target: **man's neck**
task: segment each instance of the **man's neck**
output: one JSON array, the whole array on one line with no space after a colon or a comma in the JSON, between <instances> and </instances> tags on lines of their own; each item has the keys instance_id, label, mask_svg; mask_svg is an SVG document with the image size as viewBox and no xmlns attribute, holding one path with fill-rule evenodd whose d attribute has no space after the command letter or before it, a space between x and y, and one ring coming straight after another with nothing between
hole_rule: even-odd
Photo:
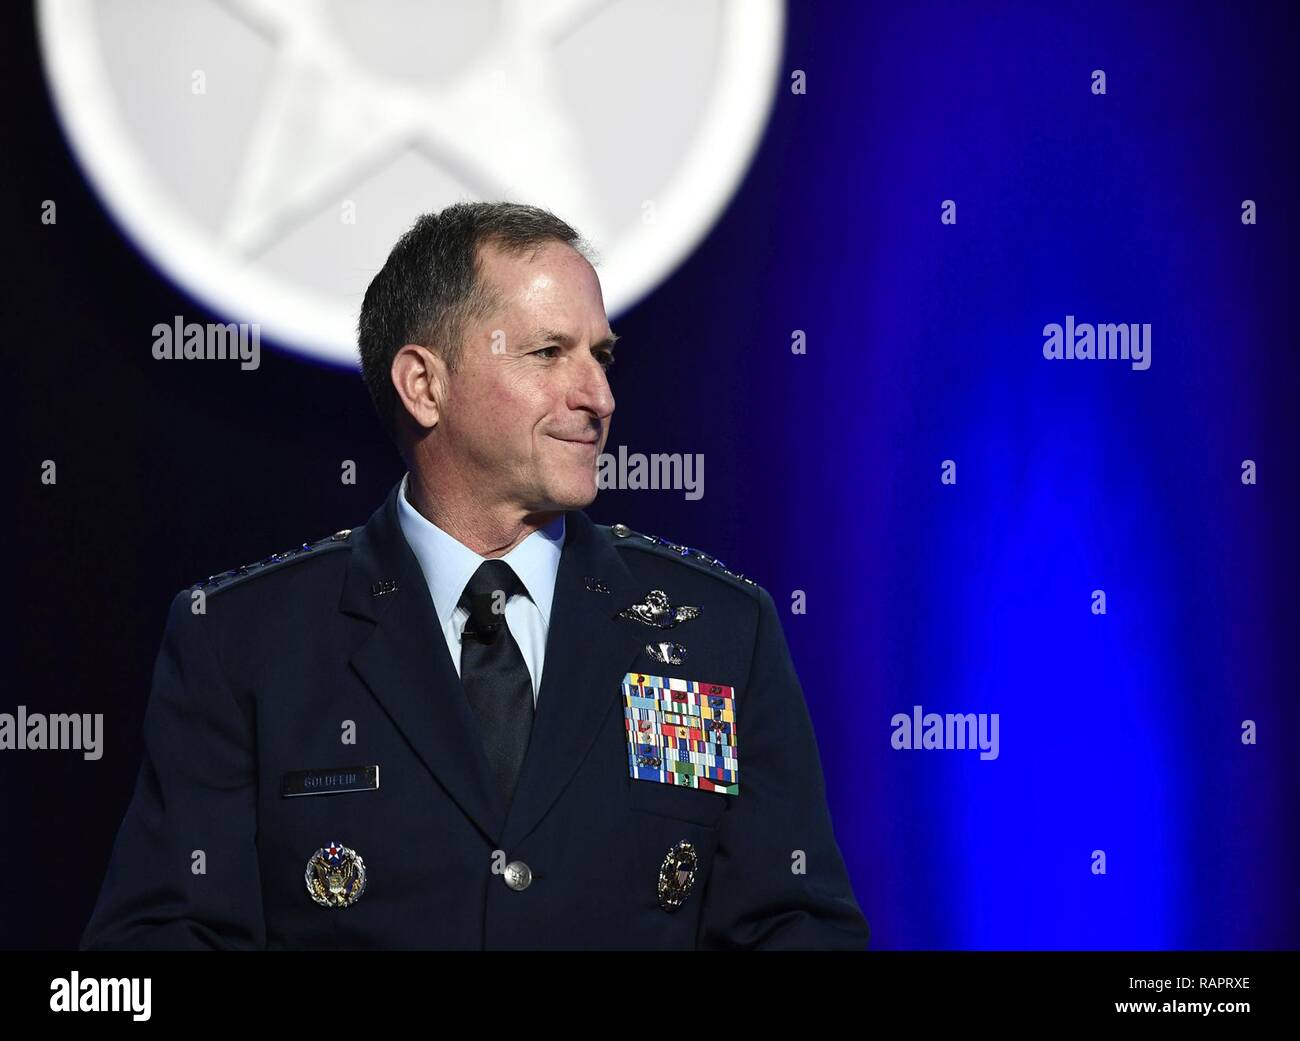
<instances>
[{"instance_id":1,"label":"man's neck","mask_svg":"<svg viewBox=\"0 0 1300 1041\"><path fill-rule=\"evenodd\" d=\"M501 557L508 553L534 532L547 525L560 516L560 511L530 513L515 507L500 507L492 509L478 503L446 501L433 494L432 490L412 469L407 480L407 498L411 505L426 519L467 547L485 558Z\"/></svg>"}]
</instances>

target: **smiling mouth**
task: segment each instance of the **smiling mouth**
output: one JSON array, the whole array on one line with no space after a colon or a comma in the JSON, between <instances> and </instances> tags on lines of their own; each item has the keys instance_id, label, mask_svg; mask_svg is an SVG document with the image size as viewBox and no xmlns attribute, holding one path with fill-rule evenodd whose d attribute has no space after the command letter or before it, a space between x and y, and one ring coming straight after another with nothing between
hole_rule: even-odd
<instances>
[{"instance_id":1,"label":"smiling mouth","mask_svg":"<svg viewBox=\"0 0 1300 1041\"><path fill-rule=\"evenodd\" d=\"M598 439L594 438L588 439L569 439L556 437L555 439L566 443L592 446L596 445Z\"/></svg>"}]
</instances>

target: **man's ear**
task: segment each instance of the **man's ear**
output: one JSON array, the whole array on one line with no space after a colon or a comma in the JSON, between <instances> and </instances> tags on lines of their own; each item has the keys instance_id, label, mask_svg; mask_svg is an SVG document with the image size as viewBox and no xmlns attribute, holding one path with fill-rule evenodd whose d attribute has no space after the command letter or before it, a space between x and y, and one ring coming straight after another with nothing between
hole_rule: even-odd
<instances>
[{"instance_id":1,"label":"man's ear","mask_svg":"<svg viewBox=\"0 0 1300 1041\"><path fill-rule=\"evenodd\" d=\"M396 393L408 413L425 433L437 426L447 396L448 370L439 352L419 344L406 344L396 353L389 373Z\"/></svg>"}]
</instances>

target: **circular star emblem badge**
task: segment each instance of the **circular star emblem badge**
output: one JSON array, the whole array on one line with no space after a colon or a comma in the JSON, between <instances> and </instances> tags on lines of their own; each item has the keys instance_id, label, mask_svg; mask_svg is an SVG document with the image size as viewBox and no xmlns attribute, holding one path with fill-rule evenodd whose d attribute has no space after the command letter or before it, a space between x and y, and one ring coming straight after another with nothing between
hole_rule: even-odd
<instances>
[{"instance_id":1,"label":"circular star emblem badge","mask_svg":"<svg viewBox=\"0 0 1300 1041\"><path fill-rule=\"evenodd\" d=\"M308 861L304 877L307 889L313 900L322 906L334 908L350 907L364 892L367 879L365 863L357 852L337 842L331 842L316 851Z\"/></svg>"}]
</instances>

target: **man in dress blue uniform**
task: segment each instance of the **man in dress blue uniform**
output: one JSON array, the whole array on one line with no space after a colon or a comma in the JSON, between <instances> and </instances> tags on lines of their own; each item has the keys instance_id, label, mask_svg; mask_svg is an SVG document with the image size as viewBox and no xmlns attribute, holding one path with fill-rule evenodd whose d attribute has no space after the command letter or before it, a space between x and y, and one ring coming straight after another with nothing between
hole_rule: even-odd
<instances>
[{"instance_id":1,"label":"man in dress blue uniform","mask_svg":"<svg viewBox=\"0 0 1300 1041\"><path fill-rule=\"evenodd\" d=\"M541 209L475 202L423 217L400 240L365 295L359 328L363 375L409 469L367 523L181 590L171 607L145 720L146 756L81 948L865 949L870 937L833 834L814 734L772 596L704 552L585 516L614 407L607 376L614 340L586 245L568 225Z\"/></svg>"}]
</instances>

